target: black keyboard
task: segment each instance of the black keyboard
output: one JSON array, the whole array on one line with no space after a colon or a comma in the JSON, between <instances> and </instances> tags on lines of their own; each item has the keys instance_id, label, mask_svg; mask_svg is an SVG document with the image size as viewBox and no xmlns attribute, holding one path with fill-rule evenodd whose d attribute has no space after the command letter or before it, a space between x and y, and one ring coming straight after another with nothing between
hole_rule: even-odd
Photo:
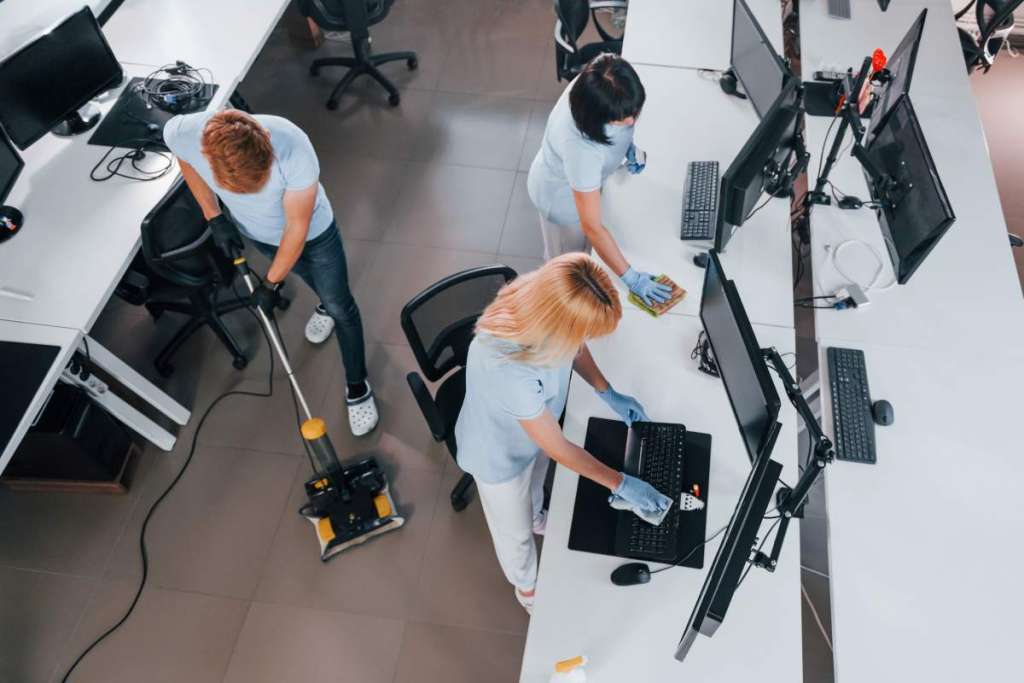
<instances>
[{"instance_id":1,"label":"black keyboard","mask_svg":"<svg viewBox=\"0 0 1024 683\"><path fill-rule=\"evenodd\" d=\"M657 527L650 525L631 512L620 515L615 538L617 554L634 558L666 562L676 561L680 509L679 500L683 488L684 454L686 438L686 428L681 424L639 422L632 425L634 438L639 438L639 450L631 453L628 444L624 469L626 473L646 481L659 491L673 499L673 504L664 521Z\"/></svg>"},{"instance_id":2,"label":"black keyboard","mask_svg":"<svg viewBox=\"0 0 1024 683\"><path fill-rule=\"evenodd\" d=\"M827 349L836 455L837 459L872 464L876 463L876 455L873 418L864 355L861 350L831 347Z\"/></svg>"},{"instance_id":3,"label":"black keyboard","mask_svg":"<svg viewBox=\"0 0 1024 683\"><path fill-rule=\"evenodd\" d=\"M681 240L704 240L713 238L716 222L719 185L719 165L717 161L696 161L688 164L684 195L681 228Z\"/></svg>"}]
</instances>

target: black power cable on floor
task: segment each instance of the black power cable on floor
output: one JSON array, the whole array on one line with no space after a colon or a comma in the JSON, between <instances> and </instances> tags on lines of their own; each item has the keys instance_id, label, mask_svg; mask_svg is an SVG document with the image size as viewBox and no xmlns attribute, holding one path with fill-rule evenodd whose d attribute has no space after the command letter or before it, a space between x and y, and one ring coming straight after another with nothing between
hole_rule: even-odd
<instances>
[{"instance_id":1,"label":"black power cable on floor","mask_svg":"<svg viewBox=\"0 0 1024 683\"><path fill-rule=\"evenodd\" d=\"M148 525L154 513L183 477L193 458L203 426L215 407L223 400L231 396L245 396L268 398L273 395L274 373L275 366L273 349L266 330L260 326L267 344L269 355L269 366L267 384L267 390L263 392L234 390L225 391L212 401L202 415L193 434L189 450L184 462L176 475L148 510L143 521L139 537L139 548L142 567L141 580L131 603L121 618L88 646L75 660L61 679L63 683L68 683L73 672L89 653L124 624L134 611L140 599L148 579L148 555L145 538Z\"/></svg>"}]
</instances>

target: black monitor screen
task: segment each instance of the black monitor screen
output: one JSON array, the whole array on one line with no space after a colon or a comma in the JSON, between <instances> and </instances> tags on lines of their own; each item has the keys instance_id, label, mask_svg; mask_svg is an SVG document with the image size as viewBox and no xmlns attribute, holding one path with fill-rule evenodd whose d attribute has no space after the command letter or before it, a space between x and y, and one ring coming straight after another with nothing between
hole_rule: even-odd
<instances>
[{"instance_id":1,"label":"black monitor screen","mask_svg":"<svg viewBox=\"0 0 1024 683\"><path fill-rule=\"evenodd\" d=\"M899 98L909 92L918 50L927 14L927 7L921 12L889 58L886 67L892 78L881 90L880 95L874 106L868 128L868 136L873 135L878 125Z\"/></svg>"},{"instance_id":2,"label":"black monitor screen","mask_svg":"<svg viewBox=\"0 0 1024 683\"><path fill-rule=\"evenodd\" d=\"M742 225L755 209L769 181L770 172L780 173L786 169L800 121L799 91L795 82L791 82L782 92L746 142L721 178L715 237L715 249L720 252L724 251L736 228Z\"/></svg>"},{"instance_id":3,"label":"black monitor screen","mask_svg":"<svg viewBox=\"0 0 1024 683\"><path fill-rule=\"evenodd\" d=\"M734 284L726 279L718 255L711 250L705 275L700 312L700 316L749 457L753 461L761 450L780 410L780 399L770 376L755 335Z\"/></svg>"},{"instance_id":4,"label":"black monitor screen","mask_svg":"<svg viewBox=\"0 0 1024 683\"><path fill-rule=\"evenodd\" d=\"M786 84L793 76L764 33L756 19L743 0L735 0L734 5L731 56L731 66L759 117L764 118Z\"/></svg>"},{"instance_id":5,"label":"black monitor screen","mask_svg":"<svg viewBox=\"0 0 1024 683\"><path fill-rule=\"evenodd\" d=\"M885 241L899 283L904 284L954 222L955 216L928 148L909 97L905 95L898 100L880 126L866 151L872 168L868 176L873 198L883 205L877 212Z\"/></svg>"},{"instance_id":6,"label":"black monitor screen","mask_svg":"<svg viewBox=\"0 0 1024 683\"><path fill-rule=\"evenodd\" d=\"M0 131L0 204L1 206L13 187L24 165L22 160L15 149L1 129Z\"/></svg>"},{"instance_id":7,"label":"black monitor screen","mask_svg":"<svg viewBox=\"0 0 1024 683\"><path fill-rule=\"evenodd\" d=\"M97 95L121 82L123 72L100 29L90 9L86 7L69 17L49 32L21 49L0 63L0 122L20 150L26 148Z\"/></svg>"}]
</instances>

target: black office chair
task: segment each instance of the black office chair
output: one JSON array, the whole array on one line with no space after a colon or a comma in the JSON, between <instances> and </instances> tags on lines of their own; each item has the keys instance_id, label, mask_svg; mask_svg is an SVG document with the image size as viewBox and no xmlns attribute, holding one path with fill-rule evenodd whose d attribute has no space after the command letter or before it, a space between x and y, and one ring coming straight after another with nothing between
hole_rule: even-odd
<instances>
[{"instance_id":1,"label":"black office chair","mask_svg":"<svg viewBox=\"0 0 1024 683\"><path fill-rule=\"evenodd\" d=\"M452 457L456 459L457 451L454 429L465 395L465 367L468 350L477 318L495 297L500 288L517 276L516 271L502 264L469 269L450 276L425 289L405 305L401 312L401 325L423 375L432 382L443 380L432 397L420 373L412 372L407 375L407 381L435 441L445 443ZM468 505L467 494L473 482L471 475L464 473L450 495L452 507L458 512Z\"/></svg>"},{"instance_id":2,"label":"black office chair","mask_svg":"<svg viewBox=\"0 0 1024 683\"><path fill-rule=\"evenodd\" d=\"M1024 247L1024 238L1010 232L1008 235L1011 247L1015 248L1019 248Z\"/></svg>"},{"instance_id":3,"label":"black office chair","mask_svg":"<svg viewBox=\"0 0 1024 683\"><path fill-rule=\"evenodd\" d=\"M414 51L398 52L371 55L368 27L385 20L395 0L300 0L300 10L323 29L335 31L349 31L355 56L322 58L314 61L310 68L310 74L317 77L321 68L327 66L346 66L349 70L333 90L326 104L329 110L337 109L340 97L356 78L362 75L368 75L378 82L389 94L388 102L392 107L400 104L400 95L397 88L377 67L385 63L404 60L411 71L418 67L418 57Z\"/></svg>"},{"instance_id":4,"label":"black office chair","mask_svg":"<svg viewBox=\"0 0 1024 683\"><path fill-rule=\"evenodd\" d=\"M220 316L248 306L248 295L241 299L230 290L236 271L232 263L215 245L202 212L184 181L179 180L142 222L142 251L115 291L124 300L137 305L144 305L155 319L167 311L188 316L188 320L155 358L155 367L162 376L169 376L173 370L170 360L174 353L199 329L208 325L232 355L234 368L241 369L247 366L247 358ZM220 300L220 294L226 290L230 297Z\"/></svg>"},{"instance_id":5,"label":"black office chair","mask_svg":"<svg viewBox=\"0 0 1024 683\"><path fill-rule=\"evenodd\" d=\"M1021 5L1024 0L972 0L956 14L957 21L973 7L975 11L975 19L980 36L975 37L972 32L960 27L958 32L968 73L981 69L987 73L993 64L1014 26L1013 12Z\"/></svg>"},{"instance_id":6,"label":"black office chair","mask_svg":"<svg viewBox=\"0 0 1024 683\"><path fill-rule=\"evenodd\" d=\"M554 32L556 64L556 73L558 81L571 80L576 77L585 65L598 55L607 52L621 54L622 40L608 40L606 31L598 30L606 40L582 45L578 42L587 27L591 12L606 8L626 9L628 3L622 0L554 0L554 6L557 19Z\"/></svg>"}]
</instances>

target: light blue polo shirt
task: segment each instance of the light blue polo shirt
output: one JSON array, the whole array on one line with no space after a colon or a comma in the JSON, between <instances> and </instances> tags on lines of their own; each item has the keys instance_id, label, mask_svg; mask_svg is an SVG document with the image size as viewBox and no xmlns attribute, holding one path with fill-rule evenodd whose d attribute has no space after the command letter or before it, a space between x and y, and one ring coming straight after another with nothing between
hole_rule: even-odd
<instances>
[{"instance_id":1,"label":"light blue polo shirt","mask_svg":"<svg viewBox=\"0 0 1024 683\"><path fill-rule=\"evenodd\" d=\"M555 105L548 119L541 146L531 165L528 177L528 194L543 218L560 225L571 226L581 223L571 191L587 192L600 189L606 180L622 163L634 137L634 126L605 125L605 133L611 140L611 145L604 145L588 138L576 127L569 101L570 84Z\"/></svg>"},{"instance_id":2,"label":"light blue polo shirt","mask_svg":"<svg viewBox=\"0 0 1024 683\"><path fill-rule=\"evenodd\" d=\"M572 365L572 358L555 367L535 366L510 359L509 355L520 348L515 344L486 335L479 335L470 343L466 368L466 391L465 398L455 429L459 466L483 483L497 484L510 480L532 463L541 452L518 421L535 418L548 409L557 420L565 408Z\"/></svg>"},{"instance_id":3,"label":"light blue polo shirt","mask_svg":"<svg viewBox=\"0 0 1024 683\"><path fill-rule=\"evenodd\" d=\"M173 154L190 164L225 204L242 232L250 238L267 244L278 245L286 226L283 197L286 190L303 190L317 183L318 191L306 241L314 239L324 232L333 222L333 211L319 178L319 163L314 149L307 135L298 127L286 119L277 116L255 115L255 119L269 132L275 156L269 179L258 192L245 194L231 192L218 185L214 179L211 167L202 152L202 136L205 125L216 112L202 112L172 117L165 125L163 135L165 143Z\"/></svg>"}]
</instances>

